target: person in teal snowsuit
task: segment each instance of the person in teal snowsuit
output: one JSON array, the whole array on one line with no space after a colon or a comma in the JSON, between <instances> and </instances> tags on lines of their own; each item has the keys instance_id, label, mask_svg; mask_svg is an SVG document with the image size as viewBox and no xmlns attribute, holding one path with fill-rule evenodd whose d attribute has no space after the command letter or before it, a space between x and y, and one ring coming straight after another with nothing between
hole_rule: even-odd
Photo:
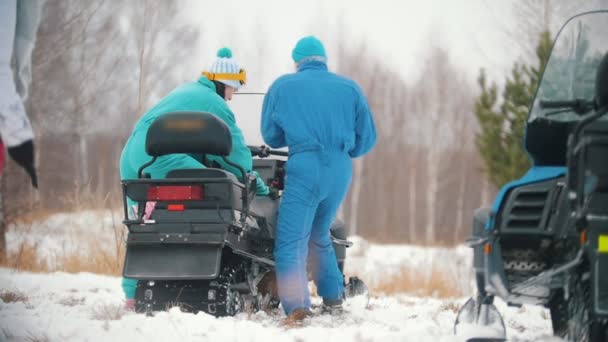
<instances>
[{"instance_id":1,"label":"person in teal snowsuit","mask_svg":"<svg viewBox=\"0 0 608 342\"><path fill-rule=\"evenodd\" d=\"M374 146L376 141L375 125L367 101L358 85L351 80L328 71L325 50L321 42L311 35L300 40L293 50L292 57L297 66L297 72L282 76L273 83L265 97L263 106L261 128L264 141L273 148L289 147L289 158L287 162L285 188L279 210L274 254L279 295L283 308L289 319L299 320L310 314L310 303L307 273L307 256L311 263L312 276L318 291L330 313L340 310L344 288L344 280L338 266L329 231L331 224L351 182L352 170L351 158L362 156Z\"/></svg>"},{"instance_id":2,"label":"person in teal snowsuit","mask_svg":"<svg viewBox=\"0 0 608 342\"><path fill-rule=\"evenodd\" d=\"M223 48L218 51L217 58L196 82L190 82L177 87L140 118L133 130L123 149L120 161L120 173L121 179L138 179L138 169L153 158L145 152L145 142L147 131L156 118L171 112L182 111L193 111L208 112L215 115L227 124L232 136L232 150L227 159L239 165L249 172L252 170L252 155L246 144L241 129L237 126L235 118L226 101L231 100L233 94L245 81L245 74L232 57L232 52L227 48ZM186 154L173 154L159 157L155 163L145 169L152 179L164 178L169 171L176 169L203 168L203 164L193 156ZM127 302L127 308L133 308L137 280L127 278L123 278L122 285ZM210 162L216 162L225 170L241 178L241 172L236 168L225 163L220 156L206 156ZM257 195L269 195L269 189L258 176L257 181Z\"/></svg>"}]
</instances>

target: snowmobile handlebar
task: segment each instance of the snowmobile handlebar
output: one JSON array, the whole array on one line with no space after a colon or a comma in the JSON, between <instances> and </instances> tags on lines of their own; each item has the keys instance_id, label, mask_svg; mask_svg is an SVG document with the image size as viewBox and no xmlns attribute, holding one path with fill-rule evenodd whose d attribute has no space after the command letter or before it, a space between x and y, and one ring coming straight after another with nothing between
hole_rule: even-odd
<instances>
[{"instance_id":1,"label":"snowmobile handlebar","mask_svg":"<svg viewBox=\"0 0 608 342\"><path fill-rule=\"evenodd\" d=\"M250 150L252 154L252 156L257 156L261 158L265 158L271 155L288 157L288 152L286 151L273 150L268 147L269 146L263 145L259 146L255 146L247 145Z\"/></svg>"},{"instance_id":2,"label":"snowmobile handlebar","mask_svg":"<svg viewBox=\"0 0 608 342\"><path fill-rule=\"evenodd\" d=\"M549 100L541 100L540 103L541 107L545 109L570 109L577 113L577 114L581 115L586 113L594 108L594 101L590 101L582 99L575 99L573 100L555 100L557 101ZM554 113L557 114L563 111L558 111ZM554 114L553 112L548 114Z\"/></svg>"}]
</instances>

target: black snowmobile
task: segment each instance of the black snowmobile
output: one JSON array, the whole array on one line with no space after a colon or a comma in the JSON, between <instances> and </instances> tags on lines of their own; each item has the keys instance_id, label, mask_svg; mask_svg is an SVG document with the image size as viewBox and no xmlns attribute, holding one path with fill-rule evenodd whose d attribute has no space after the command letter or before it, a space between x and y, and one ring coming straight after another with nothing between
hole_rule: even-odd
<instances>
[{"instance_id":1,"label":"black snowmobile","mask_svg":"<svg viewBox=\"0 0 608 342\"><path fill-rule=\"evenodd\" d=\"M608 64L608 11L594 11L575 16L567 21L558 34L531 108L525 134L525 147L533 161L533 166L523 178L507 184L500 190L492 208L478 210L474 215L473 236L468 242L474 249L474 267L478 293L463 306L457 318L455 332L459 334L473 326L485 326L490 329L472 329L481 333L468 341L505 341L506 335L504 323L493 302L495 295L514 307L524 304L542 305L550 309L554 334L572 341L608 342Z\"/></svg>"},{"instance_id":2,"label":"black snowmobile","mask_svg":"<svg viewBox=\"0 0 608 342\"><path fill-rule=\"evenodd\" d=\"M229 128L212 114L199 112L180 112L167 114L159 118L151 125L146 138L146 152L154 158L139 168L138 179L122 181L125 223L129 230L124 267L124 277L138 279L135 311L150 313L176 306L191 312L201 311L217 316L230 316L245 311L270 310L279 306L279 300L275 281L273 252L274 239L280 196L256 197L256 177L226 159L231 150L232 142ZM150 179L144 170L160 157L176 153L185 153L198 156L208 168L171 170L164 179ZM283 188L285 160L277 159L254 159L254 168L272 189L274 194L280 194ZM346 240L347 232L344 223L337 221L332 224L331 233L339 267L343 270L345 258L345 248L352 244ZM367 295L367 289L361 280L352 276L345 284L345 296ZM226 163L240 170L243 177L238 177L208 162L207 155L221 156ZM250 147L253 156L265 158L273 155L287 157L287 152L271 150L265 147Z\"/></svg>"}]
</instances>

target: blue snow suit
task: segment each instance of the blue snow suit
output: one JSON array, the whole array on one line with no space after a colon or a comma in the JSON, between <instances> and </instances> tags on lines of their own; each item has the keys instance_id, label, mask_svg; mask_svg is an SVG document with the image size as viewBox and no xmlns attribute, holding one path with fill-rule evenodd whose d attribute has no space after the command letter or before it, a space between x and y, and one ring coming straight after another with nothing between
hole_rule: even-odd
<instances>
[{"instance_id":1,"label":"blue snow suit","mask_svg":"<svg viewBox=\"0 0 608 342\"><path fill-rule=\"evenodd\" d=\"M226 157L231 161L238 164L250 173L252 169L252 158L251 153L245 142L241 129L237 126L235 118L226 101L217 94L215 84L203 76L196 82L190 82L176 88L140 118L136 124L122 152L120 163L120 171L121 179L136 179L138 168L153 158L145 152L145 140L148 129L157 117L171 112L180 111L195 111L208 112L215 115L224 121L229 127L232 138L232 149L230 155ZM152 179L164 178L169 171L176 169L203 168L203 164L192 156L185 154L173 154L159 157L155 163L145 169L150 174ZM137 281L133 279L123 278L122 286L127 299L134 298ZM219 156L208 155L208 160L217 162L224 169L241 178L241 173L238 169L225 163ZM269 190L261 178L257 177L257 195L268 195Z\"/></svg>"},{"instance_id":2,"label":"blue snow suit","mask_svg":"<svg viewBox=\"0 0 608 342\"><path fill-rule=\"evenodd\" d=\"M273 148L289 147L289 158L287 162L285 188L279 210L274 254L279 294L286 315L298 308L310 308L307 272L307 256L311 264L312 276L320 296L327 300L339 300L343 297L344 280L338 266L329 231L330 226L351 182L352 172L351 158L362 156L374 146L376 139L375 125L367 102L361 90L355 82L328 71L326 63L318 61L300 63L298 73L281 76L271 86L263 102L261 129L264 141Z\"/></svg>"}]
</instances>

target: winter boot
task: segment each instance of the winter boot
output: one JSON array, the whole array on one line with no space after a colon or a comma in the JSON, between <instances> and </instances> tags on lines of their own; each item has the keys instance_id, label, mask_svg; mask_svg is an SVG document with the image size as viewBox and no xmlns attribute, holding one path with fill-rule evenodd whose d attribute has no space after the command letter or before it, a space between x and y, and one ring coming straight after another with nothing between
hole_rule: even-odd
<instances>
[{"instance_id":1,"label":"winter boot","mask_svg":"<svg viewBox=\"0 0 608 342\"><path fill-rule=\"evenodd\" d=\"M295 327L304 325L304 320L312 316L312 312L306 308L297 308L290 313L286 318L282 320L281 325L288 327Z\"/></svg>"},{"instance_id":2,"label":"winter boot","mask_svg":"<svg viewBox=\"0 0 608 342\"><path fill-rule=\"evenodd\" d=\"M342 314L344 310L342 304L343 304L343 300L342 299L334 300L329 300L323 299L323 303L321 307L321 313L324 314L328 314L333 316Z\"/></svg>"},{"instance_id":3,"label":"winter boot","mask_svg":"<svg viewBox=\"0 0 608 342\"><path fill-rule=\"evenodd\" d=\"M124 310L128 312L134 312L135 310L135 299L126 299L124 307Z\"/></svg>"}]
</instances>

